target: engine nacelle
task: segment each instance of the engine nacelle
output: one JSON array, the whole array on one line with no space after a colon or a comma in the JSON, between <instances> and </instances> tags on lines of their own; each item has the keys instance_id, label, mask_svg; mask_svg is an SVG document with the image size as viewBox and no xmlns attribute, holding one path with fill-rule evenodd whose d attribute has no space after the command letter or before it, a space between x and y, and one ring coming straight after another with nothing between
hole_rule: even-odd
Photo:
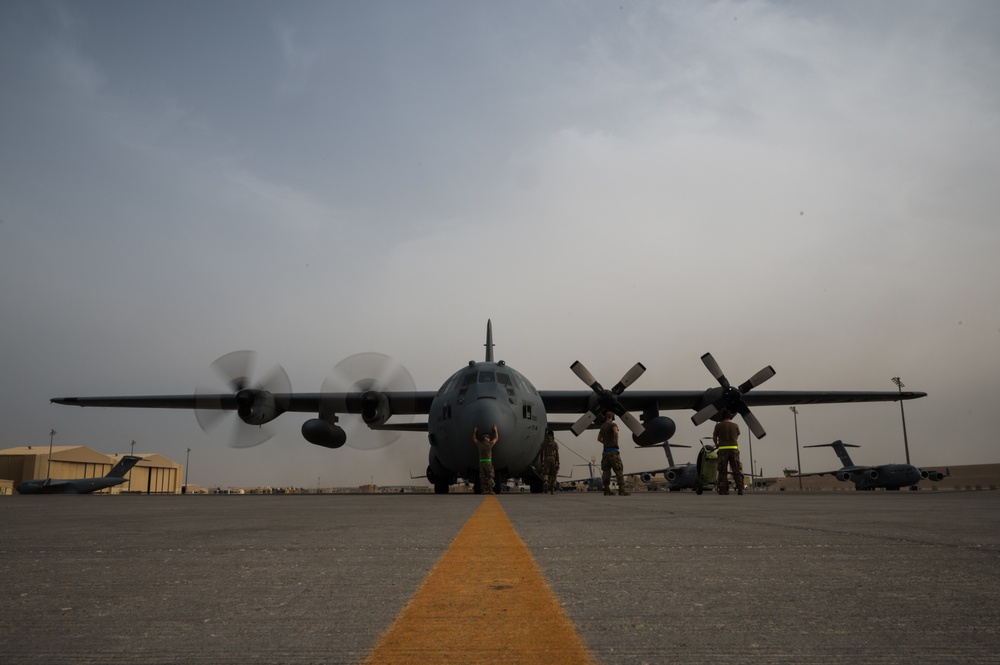
<instances>
[{"instance_id":1,"label":"engine nacelle","mask_svg":"<svg viewBox=\"0 0 1000 665\"><path fill-rule=\"evenodd\" d=\"M387 396L383 393L372 391L365 391L361 397L361 416L366 425L373 426L379 426L384 424L392 415Z\"/></svg>"},{"instance_id":2,"label":"engine nacelle","mask_svg":"<svg viewBox=\"0 0 1000 665\"><path fill-rule=\"evenodd\" d=\"M673 481L677 479L678 475L675 471L668 471L664 474L667 481Z\"/></svg>"},{"instance_id":3,"label":"engine nacelle","mask_svg":"<svg viewBox=\"0 0 1000 665\"><path fill-rule=\"evenodd\" d=\"M251 425L261 425L276 419L284 410L279 408L273 395L267 391L256 389L244 389L236 392L235 399L238 406L237 413L240 419L244 422Z\"/></svg>"},{"instance_id":4,"label":"engine nacelle","mask_svg":"<svg viewBox=\"0 0 1000 665\"><path fill-rule=\"evenodd\" d=\"M863 473L863 477L869 480L876 480L879 478L879 474L877 470L873 469L869 469Z\"/></svg>"},{"instance_id":5,"label":"engine nacelle","mask_svg":"<svg viewBox=\"0 0 1000 665\"><path fill-rule=\"evenodd\" d=\"M945 476L942 472L936 471L925 471L921 470L921 478L934 481L938 481L942 480Z\"/></svg>"},{"instance_id":6,"label":"engine nacelle","mask_svg":"<svg viewBox=\"0 0 1000 665\"><path fill-rule=\"evenodd\" d=\"M303 423L301 430L304 438L312 444L333 449L343 446L346 442L347 437L345 431L337 425L331 424L321 419L311 419Z\"/></svg>"},{"instance_id":7,"label":"engine nacelle","mask_svg":"<svg viewBox=\"0 0 1000 665\"><path fill-rule=\"evenodd\" d=\"M644 473L640 476L642 480L642 481L647 483L653 480L654 476L654 474L648 473Z\"/></svg>"},{"instance_id":8,"label":"engine nacelle","mask_svg":"<svg viewBox=\"0 0 1000 665\"><path fill-rule=\"evenodd\" d=\"M671 418L664 416L659 416L647 419L642 423L645 429L642 435L637 437L633 434L633 442L642 447L657 445L666 442L673 436L676 431L676 424Z\"/></svg>"},{"instance_id":9,"label":"engine nacelle","mask_svg":"<svg viewBox=\"0 0 1000 665\"><path fill-rule=\"evenodd\" d=\"M850 473L846 472L839 472L834 475L840 481L845 482L851 479Z\"/></svg>"}]
</instances>

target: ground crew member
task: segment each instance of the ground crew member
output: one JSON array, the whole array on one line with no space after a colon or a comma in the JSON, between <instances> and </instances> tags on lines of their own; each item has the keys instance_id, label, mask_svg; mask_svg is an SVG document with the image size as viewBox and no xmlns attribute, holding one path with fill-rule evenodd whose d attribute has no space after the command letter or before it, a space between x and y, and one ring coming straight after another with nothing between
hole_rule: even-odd
<instances>
[{"instance_id":1,"label":"ground crew member","mask_svg":"<svg viewBox=\"0 0 1000 665\"><path fill-rule=\"evenodd\" d=\"M739 456L738 441L740 430L737 424L732 421L732 414L723 411L721 421L715 425L712 438L717 449L718 459L718 473L717 488L718 494L728 495L728 483L727 468L731 469L738 495L743 495L743 484L744 480Z\"/></svg>"},{"instance_id":2,"label":"ground crew member","mask_svg":"<svg viewBox=\"0 0 1000 665\"><path fill-rule=\"evenodd\" d=\"M623 473L623 465L621 460L618 441L619 437L618 428L614 421L614 413L610 410L605 413L605 421L601 426L598 436L598 442L602 443L603 449L601 467L605 495L613 495L610 484L611 472L614 471L617 479L619 490L619 495L626 496L630 495L625 488Z\"/></svg>"},{"instance_id":3,"label":"ground crew member","mask_svg":"<svg viewBox=\"0 0 1000 665\"><path fill-rule=\"evenodd\" d=\"M478 427L474 427L473 440L478 449L480 473L480 490L482 494L495 494L494 489L494 470L492 462L492 448L498 441L498 431L495 424L492 429L492 437L488 434L478 435Z\"/></svg>"},{"instance_id":4,"label":"ground crew member","mask_svg":"<svg viewBox=\"0 0 1000 665\"><path fill-rule=\"evenodd\" d=\"M547 491L554 495L557 484L557 473L559 469L559 456L558 445L551 429L547 429L540 451L542 465L543 485L543 491Z\"/></svg>"}]
</instances>

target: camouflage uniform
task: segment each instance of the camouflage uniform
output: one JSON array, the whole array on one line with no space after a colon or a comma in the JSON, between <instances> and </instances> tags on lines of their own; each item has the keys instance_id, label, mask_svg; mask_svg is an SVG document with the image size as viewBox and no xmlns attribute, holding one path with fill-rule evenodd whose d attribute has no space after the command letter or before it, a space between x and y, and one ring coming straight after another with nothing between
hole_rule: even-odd
<instances>
[{"instance_id":1,"label":"camouflage uniform","mask_svg":"<svg viewBox=\"0 0 1000 665\"><path fill-rule=\"evenodd\" d=\"M616 425L613 420L609 420L601 425L598 440L604 445L601 462L602 476L605 495L613 495L610 483L612 470L617 478L620 496L629 494L625 489L623 470L623 466L615 437Z\"/></svg>"},{"instance_id":2,"label":"camouflage uniform","mask_svg":"<svg viewBox=\"0 0 1000 665\"><path fill-rule=\"evenodd\" d=\"M475 441L478 450L479 458L480 482L481 492L484 494L494 494L494 470L492 462L492 449L495 444L488 436L484 436Z\"/></svg>"},{"instance_id":3,"label":"camouflage uniform","mask_svg":"<svg viewBox=\"0 0 1000 665\"><path fill-rule=\"evenodd\" d=\"M737 424L728 419L724 420L716 424L713 434L713 442L717 445L718 463L718 471L717 490L719 494L728 494L728 483L727 468L732 471L733 479L737 489L737 494L742 495L744 478L742 472L742 467L739 456L738 441L740 431Z\"/></svg>"},{"instance_id":4,"label":"camouflage uniform","mask_svg":"<svg viewBox=\"0 0 1000 665\"><path fill-rule=\"evenodd\" d=\"M558 445L552 433L548 431L541 445L542 472L544 483L544 490L554 494L557 483L557 473L559 469L559 460Z\"/></svg>"}]
</instances>

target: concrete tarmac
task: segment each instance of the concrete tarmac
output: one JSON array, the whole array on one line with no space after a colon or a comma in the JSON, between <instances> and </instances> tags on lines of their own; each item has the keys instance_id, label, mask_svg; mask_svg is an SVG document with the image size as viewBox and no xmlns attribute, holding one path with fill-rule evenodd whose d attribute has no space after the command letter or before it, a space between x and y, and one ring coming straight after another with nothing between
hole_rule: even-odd
<instances>
[{"instance_id":1,"label":"concrete tarmac","mask_svg":"<svg viewBox=\"0 0 1000 665\"><path fill-rule=\"evenodd\" d=\"M976 663L1000 663L1000 492L917 492L769 493L725 496L642 492L626 498L577 491L551 495L500 495L499 503L598 663ZM0 662L72 663L358 663L364 659L407 604L484 498L464 495L183 496L17 496L0 499L0 566L4 603L0 618ZM510 645L506 662L518 663L518 651L532 645ZM457 655L454 662L483 662L472 652Z\"/></svg>"}]
</instances>

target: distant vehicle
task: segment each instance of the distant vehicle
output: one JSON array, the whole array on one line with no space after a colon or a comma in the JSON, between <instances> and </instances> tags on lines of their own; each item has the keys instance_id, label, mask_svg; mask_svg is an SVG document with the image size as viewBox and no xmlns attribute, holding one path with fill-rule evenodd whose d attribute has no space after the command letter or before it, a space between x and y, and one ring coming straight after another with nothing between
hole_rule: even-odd
<instances>
[{"instance_id":1,"label":"distant vehicle","mask_svg":"<svg viewBox=\"0 0 1000 665\"><path fill-rule=\"evenodd\" d=\"M794 475L789 477L799 477L833 475L839 480L854 482L856 490L871 490L877 488L884 488L888 490L897 490L905 486L914 486L921 480L926 479L934 481L941 481L948 474L933 470L924 470L909 464L887 464L875 466L860 466L854 464L846 449L848 447L861 447L838 440L828 444L820 444L802 447L808 448L823 447L832 447L844 466L840 470Z\"/></svg>"},{"instance_id":2,"label":"distant vehicle","mask_svg":"<svg viewBox=\"0 0 1000 665\"><path fill-rule=\"evenodd\" d=\"M119 485L124 483L128 480L124 477L141 458L137 456L126 455L103 477L72 479L36 479L24 481L14 488L21 494L85 494Z\"/></svg>"}]
</instances>

